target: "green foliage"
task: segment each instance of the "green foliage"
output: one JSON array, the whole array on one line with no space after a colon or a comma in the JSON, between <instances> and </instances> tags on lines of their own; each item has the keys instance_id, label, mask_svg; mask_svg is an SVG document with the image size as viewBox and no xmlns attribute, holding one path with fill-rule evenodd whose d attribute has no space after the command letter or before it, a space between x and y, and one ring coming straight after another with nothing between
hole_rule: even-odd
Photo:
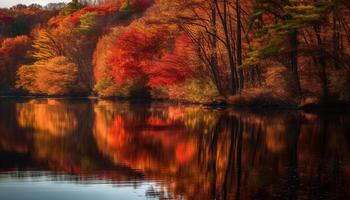
<instances>
[{"instance_id":1,"label":"green foliage","mask_svg":"<svg viewBox=\"0 0 350 200\"><path fill-rule=\"evenodd\" d=\"M185 82L185 90L189 99L194 101L197 102L202 102L209 101L213 99L218 96L219 96L218 92L214 84L211 80L207 79L191 79Z\"/></svg>"},{"instance_id":2,"label":"green foliage","mask_svg":"<svg viewBox=\"0 0 350 200\"><path fill-rule=\"evenodd\" d=\"M63 16L67 16L77 11L78 10L79 10L84 7L84 4L81 3L75 0L73 0L73 1L69 3L61 10L60 15Z\"/></svg>"},{"instance_id":3,"label":"green foliage","mask_svg":"<svg viewBox=\"0 0 350 200\"><path fill-rule=\"evenodd\" d=\"M112 77L105 77L105 78L96 82L94 89L97 93L99 96L104 97L111 96L115 96L117 93L117 87L115 83L115 82Z\"/></svg>"},{"instance_id":4,"label":"green foliage","mask_svg":"<svg viewBox=\"0 0 350 200\"><path fill-rule=\"evenodd\" d=\"M117 18L122 19L127 19L131 17L133 13L133 6L131 2L129 1L131 0L125 0L120 9L118 13Z\"/></svg>"},{"instance_id":5,"label":"green foliage","mask_svg":"<svg viewBox=\"0 0 350 200\"><path fill-rule=\"evenodd\" d=\"M256 64L260 62L264 62L264 59L275 56L283 52L287 52L290 44L289 43L289 34L303 29L304 28L312 27L322 22L335 4L336 0L323 0L319 1L311 0L307 0L302 2L289 0L285 1L255 0L255 5L253 11L249 19L249 24L251 28L255 25L258 41L260 41L259 45L253 47L251 52L249 53L248 64Z\"/></svg>"},{"instance_id":6,"label":"green foliage","mask_svg":"<svg viewBox=\"0 0 350 200\"><path fill-rule=\"evenodd\" d=\"M78 28L78 31L81 33L86 34L91 32L92 31L93 31L97 24L96 17L96 13L92 12L88 12L80 16L80 24Z\"/></svg>"},{"instance_id":7,"label":"green foliage","mask_svg":"<svg viewBox=\"0 0 350 200\"><path fill-rule=\"evenodd\" d=\"M213 82L208 78L192 78L194 79L190 79L186 80L183 84L171 86L169 89L169 97L175 99L193 102L202 102L204 103L212 101L214 99L219 96L219 94Z\"/></svg>"},{"instance_id":8,"label":"green foliage","mask_svg":"<svg viewBox=\"0 0 350 200\"><path fill-rule=\"evenodd\" d=\"M113 96L118 97L123 97L127 98L131 97L136 98L134 97L143 98L149 98L150 96L150 90L146 85L146 81L142 79L136 80L128 80L122 85L117 85L113 78L108 76L107 77L101 80L97 81L97 82L94 89L98 94L99 96L104 97L109 97Z\"/></svg>"},{"instance_id":9,"label":"green foliage","mask_svg":"<svg viewBox=\"0 0 350 200\"><path fill-rule=\"evenodd\" d=\"M279 51L279 49L283 47L283 43L279 41L274 41L270 43L262 48L257 50L258 51L252 52L251 56L253 56L259 59L262 59L271 56L275 54Z\"/></svg>"},{"instance_id":10,"label":"green foliage","mask_svg":"<svg viewBox=\"0 0 350 200\"><path fill-rule=\"evenodd\" d=\"M120 9L120 11L125 12L132 12L133 8L132 10L133 7L131 2L129 1L131 0L126 0L123 4Z\"/></svg>"}]
</instances>

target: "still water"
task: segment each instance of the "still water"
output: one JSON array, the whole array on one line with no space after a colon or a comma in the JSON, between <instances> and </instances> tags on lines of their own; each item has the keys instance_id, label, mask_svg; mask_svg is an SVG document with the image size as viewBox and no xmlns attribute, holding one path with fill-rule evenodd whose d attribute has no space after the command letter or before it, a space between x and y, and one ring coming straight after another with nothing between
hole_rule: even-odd
<instances>
[{"instance_id":1,"label":"still water","mask_svg":"<svg viewBox=\"0 0 350 200\"><path fill-rule=\"evenodd\" d=\"M183 106L160 103L147 104L110 101L42 99L38 100L0 100L0 200L75 200L80 199L87 200L180 199L188 200L233 199L350 199L350 118L347 114L331 113L318 114L292 111L269 111L259 112L213 109L197 106Z\"/></svg>"}]
</instances>

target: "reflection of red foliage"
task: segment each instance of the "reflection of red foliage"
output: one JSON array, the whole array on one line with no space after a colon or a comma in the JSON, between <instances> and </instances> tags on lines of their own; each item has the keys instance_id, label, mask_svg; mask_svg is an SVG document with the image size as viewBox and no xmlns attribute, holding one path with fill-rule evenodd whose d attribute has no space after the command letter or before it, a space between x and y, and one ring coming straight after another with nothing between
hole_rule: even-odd
<instances>
[{"instance_id":1,"label":"reflection of red foliage","mask_svg":"<svg viewBox=\"0 0 350 200\"><path fill-rule=\"evenodd\" d=\"M143 170L150 170L155 172L161 169L173 173L175 169L179 169L183 165L187 164L193 160L197 152L197 144L196 139L192 137L189 133L185 131L184 126L181 122L172 120L173 119L160 117L155 115L147 119L143 125L135 129L135 122L134 118L128 118L122 115L117 115L110 127L106 129L101 127L97 133L98 143L104 145L99 147L111 157L119 163L130 167L134 169Z\"/></svg>"},{"instance_id":2,"label":"reflection of red foliage","mask_svg":"<svg viewBox=\"0 0 350 200\"><path fill-rule=\"evenodd\" d=\"M125 124L124 120L121 116L117 116L115 119L111 128L111 134L109 134L107 139L109 144L115 148L121 147L123 143L121 142L127 140L127 136L126 131L124 125Z\"/></svg>"},{"instance_id":3,"label":"reflection of red foliage","mask_svg":"<svg viewBox=\"0 0 350 200\"><path fill-rule=\"evenodd\" d=\"M178 144L176 147L176 158L179 162L179 163L183 164L187 163L191 161L195 155L196 151L196 147L195 144L191 143L193 141L188 141L190 142L182 143Z\"/></svg>"},{"instance_id":4,"label":"reflection of red foliage","mask_svg":"<svg viewBox=\"0 0 350 200\"><path fill-rule=\"evenodd\" d=\"M152 127L165 127L169 126L173 124L173 123L174 122L169 119L165 120L155 117L151 117L148 119L148 123L147 124Z\"/></svg>"}]
</instances>

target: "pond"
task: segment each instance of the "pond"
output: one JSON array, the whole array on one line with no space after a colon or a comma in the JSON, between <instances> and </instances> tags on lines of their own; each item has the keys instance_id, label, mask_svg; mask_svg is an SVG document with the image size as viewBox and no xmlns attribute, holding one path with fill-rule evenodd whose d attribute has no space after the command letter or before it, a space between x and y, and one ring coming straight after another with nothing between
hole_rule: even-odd
<instances>
[{"instance_id":1,"label":"pond","mask_svg":"<svg viewBox=\"0 0 350 200\"><path fill-rule=\"evenodd\" d=\"M179 105L164 103L134 103L119 101L94 100L38 99L2 99L0 103L0 200L32 200L87 199L91 200L176 199L192 200L229 199L350 199L350 115L335 112L319 113L308 113L299 111L263 110L254 112L246 110L208 108L203 106Z\"/></svg>"}]
</instances>

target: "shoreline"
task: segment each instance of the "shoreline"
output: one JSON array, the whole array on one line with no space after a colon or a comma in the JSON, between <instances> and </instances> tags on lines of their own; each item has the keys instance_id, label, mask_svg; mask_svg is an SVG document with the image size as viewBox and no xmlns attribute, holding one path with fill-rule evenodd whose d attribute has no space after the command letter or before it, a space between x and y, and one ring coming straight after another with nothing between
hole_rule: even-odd
<instances>
[{"instance_id":1,"label":"shoreline","mask_svg":"<svg viewBox=\"0 0 350 200\"><path fill-rule=\"evenodd\" d=\"M192 105L205 106L211 108L233 108L251 110L259 110L263 109L274 110L281 110L304 111L327 111L340 110L344 112L350 110L350 103L340 102L323 105L319 104L296 105L276 104L267 105L261 104L249 104L235 103L231 102L227 99L216 99L210 102L193 102L184 100L164 99L143 99L120 97L110 97L88 96L64 96L30 95L0 95L0 100L5 99L19 99L17 100L26 99L41 99L78 100L100 100L121 101L125 101L133 103L151 103L158 102L175 104L184 105Z\"/></svg>"}]
</instances>

